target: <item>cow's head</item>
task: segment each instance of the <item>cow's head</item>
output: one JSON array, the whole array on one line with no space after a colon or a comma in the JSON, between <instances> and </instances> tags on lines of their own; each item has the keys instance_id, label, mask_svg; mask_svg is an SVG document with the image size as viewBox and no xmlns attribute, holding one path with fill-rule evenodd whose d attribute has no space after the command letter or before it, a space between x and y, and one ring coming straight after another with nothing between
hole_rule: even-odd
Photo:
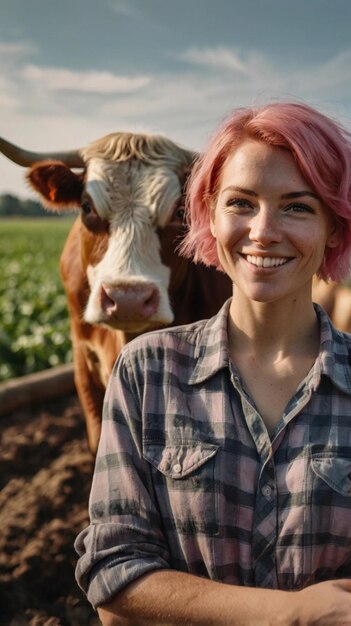
<instances>
[{"instance_id":1,"label":"cow's head","mask_svg":"<svg viewBox=\"0 0 351 626\"><path fill-rule=\"evenodd\" d=\"M131 332L138 332L157 326L170 324L173 319L168 293L170 274L171 257L184 227L182 207L183 187L195 154L178 146L166 138L152 135L139 135L128 133L116 133L105 137L78 151L75 159L70 152L70 158L57 158L33 159L28 175L31 186L39 193L45 207L58 213L78 206L81 212L81 259L89 283L90 291L84 314L85 321L91 324L100 323ZM74 171L75 166L83 168L81 173ZM0 148L8 156L0 142Z\"/></svg>"}]
</instances>

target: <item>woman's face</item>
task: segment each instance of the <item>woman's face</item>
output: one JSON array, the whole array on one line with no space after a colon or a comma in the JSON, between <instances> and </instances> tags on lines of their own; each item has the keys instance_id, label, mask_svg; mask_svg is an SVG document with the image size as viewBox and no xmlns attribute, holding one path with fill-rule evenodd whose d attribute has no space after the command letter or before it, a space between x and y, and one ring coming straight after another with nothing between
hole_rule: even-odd
<instances>
[{"instance_id":1,"label":"woman's face","mask_svg":"<svg viewBox=\"0 0 351 626\"><path fill-rule=\"evenodd\" d=\"M338 241L328 210L303 177L292 156L287 150L269 146L263 142L248 139L238 146L228 158L223 167L217 197L213 207L211 222L211 229L217 243L217 249L221 265L238 289L250 299L263 302L273 301L288 295L300 293L310 294L312 277L318 270L322 262L326 246L336 247Z\"/></svg>"}]
</instances>

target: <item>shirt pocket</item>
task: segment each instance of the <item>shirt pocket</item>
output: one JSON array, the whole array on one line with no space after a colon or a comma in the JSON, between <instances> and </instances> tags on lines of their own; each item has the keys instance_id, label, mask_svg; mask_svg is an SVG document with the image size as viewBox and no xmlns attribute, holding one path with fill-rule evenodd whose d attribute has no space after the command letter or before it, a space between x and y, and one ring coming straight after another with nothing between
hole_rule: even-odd
<instances>
[{"instance_id":1,"label":"shirt pocket","mask_svg":"<svg viewBox=\"0 0 351 626\"><path fill-rule=\"evenodd\" d=\"M311 521L313 542L312 551L315 570L326 573L325 577L338 576L338 571L351 556L351 458L337 456L337 452L312 453L311 462L312 471L311 512Z\"/></svg>"},{"instance_id":2,"label":"shirt pocket","mask_svg":"<svg viewBox=\"0 0 351 626\"><path fill-rule=\"evenodd\" d=\"M341 496L348 498L351 498L351 460L347 458L342 458L327 456L323 454L314 454L312 457L312 467L315 474L335 492ZM351 507L351 502L346 502L346 506Z\"/></svg>"},{"instance_id":3,"label":"shirt pocket","mask_svg":"<svg viewBox=\"0 0 351 626\"><path fill-rule=\"evenodd\" d=\"M167 443L144 442L143 456L153 467L153 478L156 498L166 530L175 530L179 533L187 535L202 533L209 535L218 534L218 488L216 478L216 457L219 447L215 444L198 441Z\"/></svg>"}]
</instances>

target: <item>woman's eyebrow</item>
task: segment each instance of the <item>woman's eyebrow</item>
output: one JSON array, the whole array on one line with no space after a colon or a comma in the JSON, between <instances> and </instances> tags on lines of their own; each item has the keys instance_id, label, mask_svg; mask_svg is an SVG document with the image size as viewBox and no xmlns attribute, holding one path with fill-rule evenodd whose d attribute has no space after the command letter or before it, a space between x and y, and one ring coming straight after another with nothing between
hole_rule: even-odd
<instances>
[{"instance_id":1,"label":"woman's eyebrow","mask_svg":"<svg viewBox=\"0 0 351 626\"><path fill-rule=\"evenodd\" d=\"M306 196L309 196L314 198L318 200L322 200L321 199L319 195L312 191L306 190L301 190L303 191L299 191L287 193L282 195L281 198L286 199L291 199L298 198Z\"/></svg>"},{"instance_id":2,"label":"woman's eyebrow","mask_svg":"<svg viewBox=\"0 0 351 626\"><path fill-rule=\"evenodd\" d=\"M309 196L314 198L320 201L321 199L319 195L312 191L308 190L297 191L291 192L284 194L280 197L283 199L292 199ZM228 191L237 191L237 192L256 197L260 194L258 194L252 190L245 188L230 185L224 189L221 193Z\"/></svg>"},{"instance_id":3,"label":"woman's eyebrow","mask_svg":"<svg viewBox=\"0 0 351 626\"><path fill-rule=\"evenodd\" d=\"M223 193L227 191L234 191L248 195L258 197L258 194L252 190L240 187L234 186L235 185L230 185L220 192Z\"/></svg>"}]
</instances>

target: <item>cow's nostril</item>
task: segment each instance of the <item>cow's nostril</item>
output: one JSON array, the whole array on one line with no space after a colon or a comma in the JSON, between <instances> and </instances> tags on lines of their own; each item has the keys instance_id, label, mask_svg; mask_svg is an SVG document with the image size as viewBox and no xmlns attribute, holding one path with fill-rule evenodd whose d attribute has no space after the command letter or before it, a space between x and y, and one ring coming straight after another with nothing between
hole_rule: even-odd
<instances>
[{"instance_id":1,"label":"cow's nostril","mask_svg":"<svg viewBox=\"0 0 351 626\"><path fill-rule=\"evenodd\" d=\"M103 311L107 311L113 309L111 308L116 308L116 304L115 300L110 297L106 292L104 288L102 286L101 291L101 306Z\"/></svg>"},{"instance_id":2,"label":"cow's nostril","mask_svg":"<svg viewBox=\"0 0 351 626\"><path fill-rule=\"evenodd\" d=\"M154 288L153 288L151 293L144 302L143 307L143 313L146 317L150 317L150 316L155 314L158 308L159 304L159 293L158 289Z\"/></svg>"}]
</instances>

